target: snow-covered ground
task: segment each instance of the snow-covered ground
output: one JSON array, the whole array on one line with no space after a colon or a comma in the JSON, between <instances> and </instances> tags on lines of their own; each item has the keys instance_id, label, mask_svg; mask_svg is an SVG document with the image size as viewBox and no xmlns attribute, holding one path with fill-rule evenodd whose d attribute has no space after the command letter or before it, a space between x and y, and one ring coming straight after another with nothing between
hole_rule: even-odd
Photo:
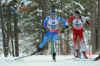
<instances>
[{"instance_id":1,"label":"snow-covered ground","mask_svg":"<svg viewBox=\"0 0 100 66\"><path fill-rule=\"evenodd\" d=\"M100 61L81 61L69 60L67 60L72 58L74 57L69 55L63 56L59 56L58 54L57 59L57 61L55 62L52 61L52 59L51 55L35 55L33 56L28 57L18 60L12 60L15 59L10 57L4 58L5 57L0 58L0 66L100 66Z\"/></svg>"}]
</instances>

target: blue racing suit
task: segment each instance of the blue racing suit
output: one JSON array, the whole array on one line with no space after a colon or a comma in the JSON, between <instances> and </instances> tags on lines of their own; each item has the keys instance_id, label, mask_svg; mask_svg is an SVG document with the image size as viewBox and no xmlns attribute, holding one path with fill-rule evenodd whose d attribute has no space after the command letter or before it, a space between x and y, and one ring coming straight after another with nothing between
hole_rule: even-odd
<instances>
[{"instance_id":1,"label":"blue racing suit","mask_svg":"<svg viewBox=\"0 0 100 66\"><path fill-rule=\"evenodd\" d=\"M43 24L43 28L47 29L47 30L46 34L45 34L43 39L40 45L39 44L39 48L41 48L41 49L46 45L49 40L53 40L55 42L59 41L58 40L58 28L60 23L64 24L63 25L63 29L64 28L68 27L68 23L67 22L64 18L58 17L57 16L54 18L50 18L52 17L48 16L44 19Z\"/></svg>"}]
</instances>

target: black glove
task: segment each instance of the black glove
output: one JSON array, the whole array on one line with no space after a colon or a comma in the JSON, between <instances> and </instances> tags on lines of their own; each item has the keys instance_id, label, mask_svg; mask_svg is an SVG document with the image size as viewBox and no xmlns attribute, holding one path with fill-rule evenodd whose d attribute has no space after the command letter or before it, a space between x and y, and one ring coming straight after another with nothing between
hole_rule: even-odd
<instances>
[{"instance_id":1,"label":"black glove","mask_svg":"<svg viewBox=\"0 0 100 66\"><path fill-rule=\"evenodd\" d=\"M89 21L86 21L87 24L90 24Z\"/></svg>"},{"instance_id":2,"label":"black glove","mask_svg":"<svg viewBox=\"0 0 100 66\"><path fill-rule=\"evenodd\" d=\"M63 34L65 32L65 28L63 28L62 31Z\"/></svg>"},{"instance_id":3,"label":"black glove","mask_svg":"<svg viewBox=\"0 0 100 66\"><path fill-rule=\"evenodd\" d=\"M68 27L67 25L66 27L62 29L62 32L63 34Z\"/></svg>"},{"instance_id":4,"label":"black glove","mask_svg":"<svg viewBox=\"0 0 100 66\"><path fill-rule=\"evenodd\" d=\"M64 28L67 29L69 27L67 26Z\"/></svg>"}]
</instances>

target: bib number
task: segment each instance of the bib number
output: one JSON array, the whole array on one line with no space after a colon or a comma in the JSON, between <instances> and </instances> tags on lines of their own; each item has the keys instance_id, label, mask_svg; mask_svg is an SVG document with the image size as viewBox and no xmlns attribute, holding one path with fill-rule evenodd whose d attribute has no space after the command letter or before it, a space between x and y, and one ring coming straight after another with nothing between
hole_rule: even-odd
<instances>
[{"instance_id":1,"label":"bib number","mask_svg":"<svg viewBox=\"0 0 100 66\"><path fill-rule=\"evenodd\" d=\"M56 28L55 21L52 21L52 26L51 24L52 29L55 29Z\"/></svg>"}]
</instances>

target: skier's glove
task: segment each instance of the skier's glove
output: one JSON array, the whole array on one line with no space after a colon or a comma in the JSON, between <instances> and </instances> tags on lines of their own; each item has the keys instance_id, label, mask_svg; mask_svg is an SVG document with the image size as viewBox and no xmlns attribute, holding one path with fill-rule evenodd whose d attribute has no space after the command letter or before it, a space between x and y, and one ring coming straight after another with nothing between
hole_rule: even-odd
<instances>
[{"instance_id":1,"label":"skier's glove","mask_svg":"<svg viewBox=\"0 0 100 66\"><path fill-rule=\"evenodd\" d=\"M67 26L64 28L67 29L69 27Z\"/></svg>"},{"instance_id":2,"label":"skier's glove","mask_svg":"<svg viewBox=\"0 0 100 66\"><path fill-rule=\"evenodd\" d=\"M62 32L63 34L68 27L67 25L66 27L62 29Z\"/></svg>"},{"instance_id":3,"label":"skier's glove","mask_svg":"<svg viewBox=\"0 0 100 66\"><path fill-rule=\"evenodd\" d=\"M62 31L63 34L65 32L65 28L63 28Z\"/></svg>"},{"instance_id":4,"label":"skier's glove","mask_svg":"<svg viewBox=\"0 0 100 66\"><path fill-rule=\"evenodd\" d=\"M42 28L42 32L46 33L44 32L46 32L46 29L44 28Z\"/></svg>"}]
</instances>

